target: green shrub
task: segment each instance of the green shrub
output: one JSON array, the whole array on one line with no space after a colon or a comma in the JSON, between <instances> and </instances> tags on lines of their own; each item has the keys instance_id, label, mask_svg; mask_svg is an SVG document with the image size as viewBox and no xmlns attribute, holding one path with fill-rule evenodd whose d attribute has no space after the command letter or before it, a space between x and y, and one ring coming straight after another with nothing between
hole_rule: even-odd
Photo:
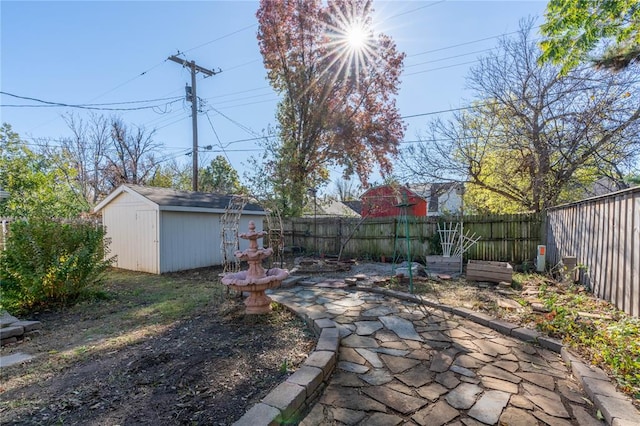
<instances>
[{"instance_id":1,"label":"green shrub","mask_svg":"<svg viewBox=\"0 0 640 426\"><path fill-rule=\"evenodd\" d=\"M46 308L72 304L97 292L103 280L103 273L114 260L106 258L107 251L103 228L86 223L62 223L45 219L33 219L29 221L12 222L6 250L0 253L0 289L2 293L0 308L13 312L25 312Z\"/></svg>"}]
</instances>

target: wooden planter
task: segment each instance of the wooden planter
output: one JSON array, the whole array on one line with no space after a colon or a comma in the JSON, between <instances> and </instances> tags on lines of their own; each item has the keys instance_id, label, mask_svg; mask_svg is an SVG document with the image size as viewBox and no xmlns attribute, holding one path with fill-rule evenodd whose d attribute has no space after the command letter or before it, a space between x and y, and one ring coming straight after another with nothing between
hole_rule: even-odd
<instances>
[{"instance_id":1,"label":"wooden planter","mask_svg":"<svg viewBox=\"0 0 640 426\"><path fill-rule=\"evenodd\" d=\"M512 283L513 267L507 262L484 261L476 260L469 260L467 266L466 277L469 280L495 282L497 283L502 282Z\"/></svg>"}]
</instances>

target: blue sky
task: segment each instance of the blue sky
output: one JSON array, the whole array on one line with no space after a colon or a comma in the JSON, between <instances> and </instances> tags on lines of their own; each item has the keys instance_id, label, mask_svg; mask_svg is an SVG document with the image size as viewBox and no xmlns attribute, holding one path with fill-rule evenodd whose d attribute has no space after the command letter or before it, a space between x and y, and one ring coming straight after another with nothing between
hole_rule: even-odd
<instances>
[{"instance_id":1,"label":"blue sky","mask_svg":"<svg viewBox=\"0 0 640 426\"><path fill-rule=\"evenodd\" d=\"M190 82L190 72L165 58L180 51L200 66L223 70L220 74L204 79L198 77L197 92L205 101L201 108L208 112L198 115L199 146L213 146L211 153L200 153L201 164L220 154L225 155L242 176L249 155L259 155L261 149L253 139L270 125L276 125L275 114L278 97L268 83L256 40L258 2L250 1L105 1L2 1L0 5L1 23L0 87L2 91L22 96L69 104L100 104L170 98L162 101L106 106L113 108L162 105L158 108L133 111L97 111L106 115L117 114L125 123L157 130L155 139L166 146L159 156L190 162L185 154L192 146L190 103L183 101L185 84ZM521 18L538 17L541 24L546 1L374 1L376 27L395 39L398 49L408 54L397 101L402 116L425 115L406 119L405 144L415 141L429 119L436 117L440 111L467 105L472 95L464 78L479 56L496 46L499 35L516 31ZM50 108L12 107L7 105L33 105L37 103L1 95L0 121L9 123L29 143L37 143L37 138L56 140L71 135L61 115L73 112L84 118L87 111L60 107ZM332 176L338 179L340 170L332 169Z\"/></svg>"}]
</instances>

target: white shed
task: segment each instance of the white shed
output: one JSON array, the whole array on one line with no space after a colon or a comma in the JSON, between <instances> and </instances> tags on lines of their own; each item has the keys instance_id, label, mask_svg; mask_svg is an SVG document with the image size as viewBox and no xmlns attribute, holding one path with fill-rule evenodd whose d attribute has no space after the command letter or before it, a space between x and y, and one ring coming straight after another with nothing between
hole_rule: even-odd
<instances>
[{"instance_id":1,"label":"white shed","mask_svg":"<svg viewBox=\"0 0 640 426\"><path fill-rule=\"evenodd\" d=\"M221 218L227 207L232 196L209 193L184 191L135 185L121 185L94 208L94 212L101 212L107 236L110 240L110 255L117 255L116 267L131 270L158 274L175 271L185 270L223 264L223 255L221 249ZM247 232L249 221L255 221L257 230L262 229L262 220L267 213L258 205L250 203L244 207L240 220L239 232ZM248 242L240 239L240 249L248 248Z\"/></svg>"}]
</instances>

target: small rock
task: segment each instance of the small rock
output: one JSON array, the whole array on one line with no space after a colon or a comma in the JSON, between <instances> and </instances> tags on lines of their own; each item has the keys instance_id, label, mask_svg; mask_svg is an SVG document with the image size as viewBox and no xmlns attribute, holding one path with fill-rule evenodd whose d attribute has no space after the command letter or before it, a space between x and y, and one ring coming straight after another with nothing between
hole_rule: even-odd
<instances>
[{"instance_id":1,"label":"small rock","mask_svg":"<svg viewBox=\"0 0 640 426\"><path fill-rule=\"evenodd\" d=\"M546 313L550 312L550 310L540 303L533 303L532 302L531 307L534 311Z\"/></svg>"},{"instance_id":2,"label":"small rock","mask_svg":"<svg viewBox=\"0 0 640 426\"><path fill-rule=\"evenodd\" d=\"M354 277L349 277L351 278L345 278L344 281L348 286L355 286L358 280L358 279Z\"/></svg>"}]
</instances>

